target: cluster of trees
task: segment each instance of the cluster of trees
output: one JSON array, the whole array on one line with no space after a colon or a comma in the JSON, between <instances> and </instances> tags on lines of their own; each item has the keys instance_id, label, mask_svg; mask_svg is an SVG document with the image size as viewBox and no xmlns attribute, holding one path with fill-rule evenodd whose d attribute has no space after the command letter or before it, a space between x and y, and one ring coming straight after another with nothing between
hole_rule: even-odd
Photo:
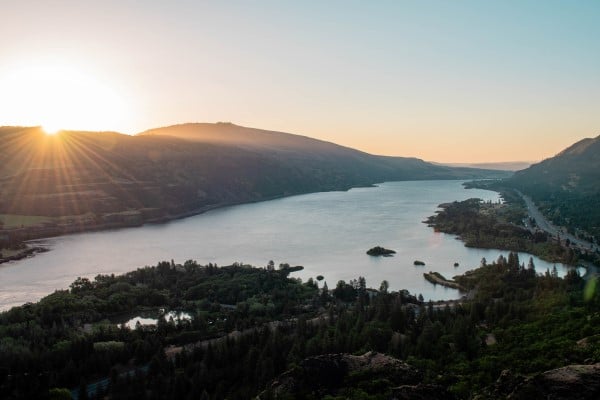
<instances>
[{"instance_id":1,"label":"cluster of trees","mask_svg":"<svg viewBox=\"0 0 600 400\"><path fill-rule=\"evenodd\" d=\"M296 280L288 278L288 268L272 271L240 265L219 268L215 265L200 266L189 260L183 266L163 261L155 267L148 267L120 276L98 276L93 280L79 278L66 290L57 291L36 303L13 308L0 314L0 392L9 394L9 398L43 398L51 387L72 388L112 375L118 376L129 368L138 371L156 357L163 359L165 346L198 341L222 335L227 332L259 326L269 321L288 319L314 310L313 300L319 301L318 291L314 283L303 284ZM130 330L116 323L143 311L160 309L185 311L192 316L192 321L179 323L160 319L156 329L142 329Z\"/></svg>"},{"instance_id":2,"label":"cluster of trees","mask_svg":"<svg viewBox=\"0 0 600 400\"><path fill-rule=\"evenodd\" d=\"M548 194L546 190L537 190L534 188L524 188L548 218L557 226L565 226L571 232L582 231L582 238L596 244L599 244L598 238L600 238L600 194L586 195L575 194L568 192L555 192Z\"/></svg>"},{"instance_id":3,"label":"cluster of trees","mask_svg":"<svg viewBox=\"0 0 600 400\"><path fill-rule=\"evenodd\" d=\"M559 262L567 264L576 264L579 254L570 246L565 247L550 238L545 232L539 231L533 233L521 225L521 221L527 216L525 210L520 203L515 201L503 204L486 203L478 199L470 199L463 201L444 204L443 210L428 219L429 224L439 231L459 235L467 247L492 248L526 252L533 254L552 262Z\"/></svg>"},{"instance_id":4,"label":"cluster of trees","mask_svg":"<svg viewBox=\"0 0 600 400\"><path fill-rule=\"evenodd\" d=\"M584 230L586 236L596 242L600 239L600 137L579 141L555 156L533 165L525 170L518 171L510 178L502 181L502 186L518 189L532 198L548 218L558 225L568 227L571 231Z\"/></svg>"},{"instance_id":5,"label":"cluster of trees","mask_svg":"<svg viewBox=\"0 0 600 400\"><path fill-rule=\"evenodd\" d=\"M405 291L391 292L385 280L377 291L368 288L364 278L338 282L334 289L318 289L315 280L304 283L288 277L288 269L261 269L238 265L219 268L213 265L201 266L191 261L181 266L166 262L118 277L100 276L93 280L77 279L69 290L56 292L38 303L25 305L0 314L0 391L10 398L44 397L72 394L79 397L208 399L245 399L262 392L275 377L311 356L332 353L362 353L376 350L407 361L424 372L424 382L442 386L461 399L486 390L506 367L517 373L533 373L560 366L567 362L600 361L600 342L591 340L587 347L577 346L578 340L600 334L600 297L596 291L584 301L584 281L574 272L561 279L552 273L536 276L532 265L521 263L516 252L456 279L462 285L474 291L472 301L442 304L424 303ZM155 329L128 329L106 321L114 317L156 307L189 311L193 320L181 323L160 320ZM363 380L355 377L332 389L330 396L375 399L388 398L393 384L384 375ZM496 343L489 345L488 337L493 336ZM307 399L315 394L305 393Z\"/></svg>"}]
</instances>

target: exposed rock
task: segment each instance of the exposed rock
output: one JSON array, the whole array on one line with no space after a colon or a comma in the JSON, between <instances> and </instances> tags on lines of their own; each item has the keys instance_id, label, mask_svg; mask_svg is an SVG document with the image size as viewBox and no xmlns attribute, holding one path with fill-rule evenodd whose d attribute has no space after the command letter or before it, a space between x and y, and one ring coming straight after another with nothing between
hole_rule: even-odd
<instances>
[{"instance_id":1,"label":"exposed rock","mask_svg":"<svg viewBox=\"0 0 600 400\"><path fill-rule=\"evenodd\" d=\"M556 399L596 399L600 398L600 363L591 365L573 365L545 372L532 380L536 387L542 391L543 393Z\"/></svg>"},{"instance_id":2,"label":"exposed rock","mask_svg":"<svg viewBox=\"0 0 600 400\"><path fill-rule=\"evenodd\" d=\"M422 381L422 375L418 370L398 359L375 352L369 352L359 356L347 354L327 354L308 358L302 361L299 366L284 373L274 380L264 392L258 396L259 399L295 398L307 395L322 396L335 393L337 389L349 386L361 379L370 381L374 377L387 379L393 386L404 385L414 385ZM352 376L352 382L347 381L348 376Z\"/></svg>"},{"instance_id":3,"label":"exposed rock","mask_svg":"<svg viewBox=\"0 0 600 400\"><path fill-rule=\"evenodd\" d=\"M509 370L503 370L500 375L495 384L494 393L489 397L494 398L507 398L509 394L513 393L518 386L522 384L526 380L523 376L514 374Z\"/></svg>"},{"instance_id":4,"label":"exposed rock","mask_svg":"<svg viewBox=\"0 0 600 400\"><path fill-rule=\"evenodd\" d=\"M596 334L598 335L594 335L586 337L577 341L576 343L577 347L584 349L590 345L590 344L599 342L600 340L600 334Z\"/></svg>"},{"instance_id":5,"label":"exposed rock","mask_svg":"<svg viewBox=\"0 0 600 400\"><path fill-rule=\"evenodd\" d=\"M527 378L511 375L508 371L503 371L496 384L495 397L519 400L547 399L558 400L564 399L585 400L594 400L600 398L600 363L589 365L571 365L549 371Z\"/></svg>"},{"instance_id":6,"label":"exposed rock","mask_svg":"<svg viewBox=\"0 0 600 400\"><path fill-rule=\"evenodd\" d=\"M497 344L497 340L494 334L493 333L490 333L486 334L484 341L486 345L487 346L492 346Z\"/></svg>"}]
</instances>

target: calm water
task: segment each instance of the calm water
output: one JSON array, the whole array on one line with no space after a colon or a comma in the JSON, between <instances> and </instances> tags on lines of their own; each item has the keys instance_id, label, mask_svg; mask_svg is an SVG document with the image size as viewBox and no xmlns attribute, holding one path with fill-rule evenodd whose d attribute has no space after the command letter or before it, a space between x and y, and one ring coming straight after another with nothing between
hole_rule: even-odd
<instances>
[{"instance_id":1,"label":"calm water","mask_svg":"<svg viewBox=\"0 0 600 400\"><path fill-rule=\"evenodd\" d=\"M167 321L173 319L174 324L178 324L184 321L191 321L192 318L190 314L183 312L170 311L160 315L140 315L130 318L123 322L118 323L117 325L124 325L132 330L137 329L138 325L147 327L157 325L159 317Z\"/></svg>"},{"instance_id":2,"label":"calm water","mask_svg":"<svg viewBox=\"0 0 600 400\"><path fill-rule=\"evenodd\" d=\"M66 288L78 276L93 278L98 274L122 273L147 265L155 265L158 261L174 259L178 264L192 258L202 264L215 263L223 266L237 261L263 267L272 259L277 264L286 262L292 265L303 265L306 269L294 275L304 280L322 274L331 290L340 279L347 280L365 276L368 286L378 288L382 280L388 280L392 289L406 288L415 294L422 293L427 300L459 298L457 290L434 286L423 279L423 272L433 270L450 277L477 267L484 256L489 261L497 259L501 251L465 248L454 236L435 232L421 221L434 213L440 203L476 197L497 202L498 193L476 189L465 190L459 181L413 181L385 183L373 188L359 188L344 192L318 193L213 210L204 214L165 224L65 236L41 241L52 250L21 261L0 265L0 310L29 301L35 301L57 289ZM398 251L393 258L372 258L364 252L377 244ZM553 266L534 257L538 273ZM413 260L426 261L426 267L414 267ZM521 261L527 262L529 256L521 254ZM565 269L558 264L559 272Z\"/></svg>"}]
</instances>

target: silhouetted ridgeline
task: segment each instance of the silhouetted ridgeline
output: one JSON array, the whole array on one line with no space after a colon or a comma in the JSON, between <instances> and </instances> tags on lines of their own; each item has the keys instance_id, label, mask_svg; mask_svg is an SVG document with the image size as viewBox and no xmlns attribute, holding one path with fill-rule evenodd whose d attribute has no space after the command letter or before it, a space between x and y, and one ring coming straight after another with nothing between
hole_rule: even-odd
<instances>
[{"instance_id":1,"label":"silhouetted ridgeline","mask_svg":"<svg viewBox=\"0 0 600 400\"><path fill-rule=\"evenodd\" d=\"M0 127L0 214L30 215L68 218L44 222L45 236L64 232L125 225L136 225L144 222L166 220L199 212L222 205L255 201L302 193L337 190L391 180L448 179L503 176L496 171L437 166L414 158L386 157L376 156L330 143L301 136L241 127L227 123L213 124L186 124L152 130L136 136L125 135L113 132L84 132L64 131L55 136L47 136L38 128ZM26 237L30 233L20 232Z\"/></svg>"}]
</instances>

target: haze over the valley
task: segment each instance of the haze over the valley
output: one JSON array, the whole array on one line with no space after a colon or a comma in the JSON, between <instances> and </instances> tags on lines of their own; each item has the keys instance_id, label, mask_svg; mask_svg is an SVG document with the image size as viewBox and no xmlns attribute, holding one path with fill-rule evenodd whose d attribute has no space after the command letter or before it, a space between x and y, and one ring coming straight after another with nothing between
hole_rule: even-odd
<instances>
[{"instance_id":1,"label":"haze over the valley","mask_svg":"<svg viewBox=\"0 0 600 400\"><path fill-rule=\"evenodd\" d=\"M190 122L230 121L238 125L301 134L375 154L413 157L445 163L491 163L546 159L582 138L596 136L600 125L599 26L599 2L441 2L256 2L120 1L85 2L70 0L43 2L24 0L3 3L0 33L0 126L42 126L47 130L109 130L133 134L152 128Z\"/></svg>"}]
</instances>

